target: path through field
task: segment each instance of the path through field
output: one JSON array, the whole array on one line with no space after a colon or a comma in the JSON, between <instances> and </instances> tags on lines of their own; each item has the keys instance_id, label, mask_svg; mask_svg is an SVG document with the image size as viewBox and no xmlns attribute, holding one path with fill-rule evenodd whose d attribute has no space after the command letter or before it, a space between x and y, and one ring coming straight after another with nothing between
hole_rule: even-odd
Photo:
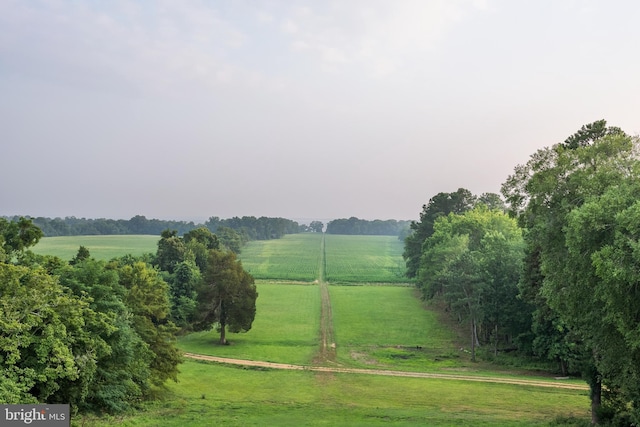
<instances>
[{"instance_id":1,"label":"path through field","mask_svg":"<svg viewBox=\"0 0 640 427\"><path fill-rule=\"evenodd\" d=\"M325 234L323 233L321 242L320 253L320 261L318 282L321 294L321 308L320 331L321 341L319 353L315 359L315 364L324 364L328 362L336 363L336 345L334 337L331 303L328 284L326 280L326 262L325 239Z\"/></svg>"},{"instance_id":2,"label":"path through field","mask_svg":"<svg viewBox=\"0 0 640 427\"><path fill-rule=\"evenodd\" d=\"M421 378L467 381L491 383L496 383L564 389L581 390L589 390L587 385L571 383L565 383L557 381L531 380L516 378L477 376L401 371L370 369L344 368L320 366L309 366L258 361L235 359L189 353L184 353L185 357L192 359L226 364L275 369L309 371L313 372L330 373L365 374L387 376Z\"/></svg>"}]
</instances>

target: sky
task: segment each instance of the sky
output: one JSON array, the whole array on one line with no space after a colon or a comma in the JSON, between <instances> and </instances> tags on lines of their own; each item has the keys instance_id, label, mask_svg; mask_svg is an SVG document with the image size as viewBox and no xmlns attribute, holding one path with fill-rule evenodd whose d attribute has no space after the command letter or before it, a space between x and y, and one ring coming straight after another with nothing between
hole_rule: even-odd
<instances>
[{"instance_id":1,"label":"sky","mask_svg":"<svg viewBox=\"0 0 640 427\"><path fill-rule=\"evenodd\" d=\"M235 0L219 1L191 0L126 1L0 0L0 215L129 219L136 215L162 219L205 220L210 217L261 216L306 219L348 218L414 220L432 196L465 187L475 194L497 192L510 173L538 149L560 142L586 124L601 119L633 135L640 133L640 2L616 0Z\"/></svg>"}]
</instances>

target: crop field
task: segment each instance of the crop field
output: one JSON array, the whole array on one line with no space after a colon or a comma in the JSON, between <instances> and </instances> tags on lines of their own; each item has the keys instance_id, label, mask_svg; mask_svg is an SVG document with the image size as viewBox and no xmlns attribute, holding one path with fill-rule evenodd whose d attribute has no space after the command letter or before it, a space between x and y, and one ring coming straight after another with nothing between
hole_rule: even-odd
<instances>
[{"instance_id":1,"label":"crop field","mask_svg":"<svg viewBox=\"0 0 640 427\"><path fill-rule=\"evenodd\" d=\"M351 236L326 234L325 239L326 273L326 280L331 283L402 283L408 281L404 275L404 262L402 258L403 242L393 236Z\"/></svg>"},{"instance_id":2,"label":"crop field","mask_svg":"<svg viewBox=\"0 0 640 427\"><path fill-rule=\"evenodd\" d=\"M321 258L321 248L322 234L316 233L306 233L302 234L285 235L282 239L263 241L253 241L243 248L240 257L244 268L257 279L270 279L312 282L318 278Z\"/></svg>"},{"instance_id":3,"label":"crop field","mask_svg":"<svg viewBox=\"0 0 640 427\"><path fill-rule=\"evenodd\" d=\"M32 248L32 252L43 255L50 255L57 256L65 260L70 260L76 255L80 246L85 246L89 251L92 257L101 260L109 260L113 258L129 254L136 256L156 252L159 236L147 235L98 235L96 236L71 236L45 237L41 239L37 245Z\"/></svg>"}]
</instances>

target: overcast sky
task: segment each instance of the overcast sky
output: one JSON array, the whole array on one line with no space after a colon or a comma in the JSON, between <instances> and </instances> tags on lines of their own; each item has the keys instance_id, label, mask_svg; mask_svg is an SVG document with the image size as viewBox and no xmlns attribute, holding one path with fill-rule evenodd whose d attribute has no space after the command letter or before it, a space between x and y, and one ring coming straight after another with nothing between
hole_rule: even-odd
<instances>
[{"instance_id":1,"label":"overcast sky","mask_svg":"<svg viewBox=\"0 0 640 427\"><path fill-rule=\"evenodd\" d=\"M71 1L0 0L0 215L63 216L127 219L138 214L160 219L200 219L249 215L328 219L354 216L366 219L417 219L422 207L433 195L464 187L476 194L498 191L510 172L538 149L559 142L586 124L602 118L632 134L640 134L640 1L387 0Z\"/></svg>"}]
</instances>

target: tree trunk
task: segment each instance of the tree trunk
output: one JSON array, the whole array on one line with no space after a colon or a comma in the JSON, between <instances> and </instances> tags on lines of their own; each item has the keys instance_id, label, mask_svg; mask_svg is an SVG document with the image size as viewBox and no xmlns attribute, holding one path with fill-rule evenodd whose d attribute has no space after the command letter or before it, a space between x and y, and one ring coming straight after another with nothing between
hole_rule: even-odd
<instances>
[{"instance_id":1,"label":"tree trunk","mask_svg":"<svg viewBox=\"0 0 640 427\"><path fill-rule=\"evenodd\" d=\"M498 341L498 326L496 323L495 327L494 336L494 357L497 357Z\"/></svg>"},{"instance_id":2,"label":"tree trunk","mask_svg":"<svg viewBox=\"0 0 640 427\"><path fill-rule=\"evenodd\" d=\"M226 335L226 325L223 323L221 323L220 328L220 343L221 345L225 345L227 344Z\"/></svg>"},{"instance_id":3,"label":"tree trunk","mask_svg":"<svg viewBox=\"0 0 640 427\"><path fill-rule=\"evenodd\" d=\"M601 404L602 385L601 380L598 378L590 384L591 388L591 424L595 425L599 424L599 412Z\"/></svg>"},{"instance_id":4,"label":"tree trunk","mask_svg":"<svg viewBox=\"0 0 640 427\"><path fill-rule=\"evenodd\" d=\"M472 316L471 319L471 323L470 321L471 327L471 361L474 362L476 361L475 352L476 339L475 332L475 320Z\"/></svg>"}]
</instances>

